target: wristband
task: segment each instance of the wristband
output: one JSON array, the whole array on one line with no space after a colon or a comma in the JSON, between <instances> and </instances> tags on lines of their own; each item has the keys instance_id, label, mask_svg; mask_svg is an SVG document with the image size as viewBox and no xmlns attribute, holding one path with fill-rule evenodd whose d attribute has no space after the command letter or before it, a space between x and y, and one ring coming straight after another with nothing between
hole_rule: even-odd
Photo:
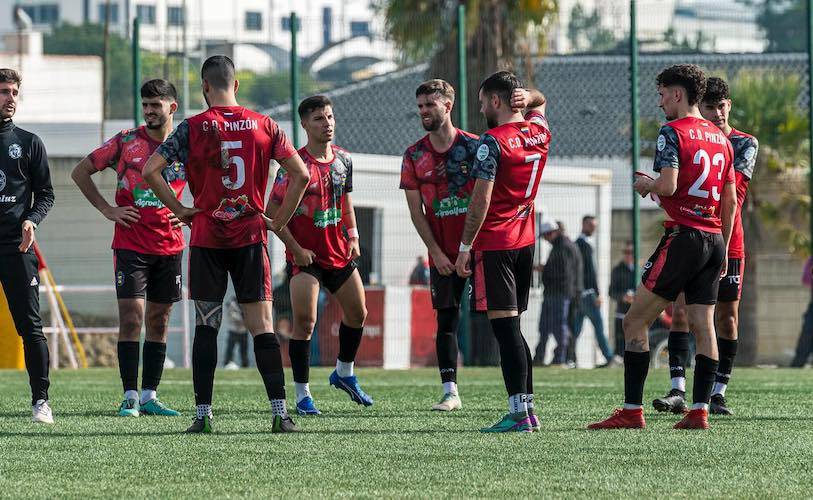
<instances>
[{"instance_id":1,"label":"wristband","mask_svg":"<svg viewBox=\"0 0 813 500\"><path fill-rule=\"evenodd\" d=\"M357 227L347 228L347 233L349 238L354 239L358 239L359 237L359 233Z\"/></svg>"},{"instance_id":2,"label":"wristband","mask_svg":"<svg viewBox=\"0 0 813 500\"><path fill-rule=\"evenodd\" d=\"M471 250L472 246L471 244L465 244L462 242L461 241L459 248L459 252L468 252Z\"/></svg>"}]
</instances>

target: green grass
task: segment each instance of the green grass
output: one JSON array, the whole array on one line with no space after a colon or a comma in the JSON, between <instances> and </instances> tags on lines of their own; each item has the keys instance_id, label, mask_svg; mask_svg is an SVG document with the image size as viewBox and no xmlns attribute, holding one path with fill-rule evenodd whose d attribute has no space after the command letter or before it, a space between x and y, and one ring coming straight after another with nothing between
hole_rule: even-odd
<instances>
[{"instance_id":1,"label":"green grass","mask_svg":"<svg viewBox=\"0 0 813 500\"><path fill-rule=\"evenodd\" d=\"M360 369L361 384L377 401L372 408L361 408L327 384L328 369L312 370L312 389L324 416L296 419L305 432L297 435L270 435L270 410L256 371L218 372L215 387L215 433L211 435L181 435L191 419L193 400L190 372L169 369L160 388L163 401L186 412L184 418L115 418L121 392L116 370L59 371L53 375L51 398L57 422L54 426L37 426L29 422L27 377L21 372L0 371L0 497L291 497L295 496L428 497L701 497L798 498L813 497L813 371L737 369L728 398L737 413L734 417L712 419L710 432L672 430L676 417L646 410L647 430L586 432L585 424L606 417L622 398L622 370L537 370L537 392L544 400L542 433L483 436L476 430L494 421L505 411L506 402L499 369L462 368L460 384L465 409L451 414L435 414L427 410L441 395L435 370L389 371ZM666 390L668 373L661 370L650 373L646 399L658 396Z\"/></svg>"}]
</instances>

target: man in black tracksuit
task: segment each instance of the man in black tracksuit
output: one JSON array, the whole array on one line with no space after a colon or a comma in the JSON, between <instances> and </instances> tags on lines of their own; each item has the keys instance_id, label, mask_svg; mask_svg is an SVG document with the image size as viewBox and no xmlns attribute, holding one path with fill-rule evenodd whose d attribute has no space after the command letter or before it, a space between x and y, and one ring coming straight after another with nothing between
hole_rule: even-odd
<instances>
[{"instance_id":1,"label":"man in black tracksuit","mask_svg":"<svg viewBox=\"0 0 813 500\"><path fill-rule=\"evenodd\" d=\"M46 151L38 136L15 126L11 119L16 109L21 80L19 73L9 69L0 69L0 281L7 299L17 333L22 337L25 357L32 393L33 422L54 423L48 401L49 376L49 353L39 313L39 293L38 260L33 251L34 232L52 207L54 200Z\"/></svg>"}]
</instances>

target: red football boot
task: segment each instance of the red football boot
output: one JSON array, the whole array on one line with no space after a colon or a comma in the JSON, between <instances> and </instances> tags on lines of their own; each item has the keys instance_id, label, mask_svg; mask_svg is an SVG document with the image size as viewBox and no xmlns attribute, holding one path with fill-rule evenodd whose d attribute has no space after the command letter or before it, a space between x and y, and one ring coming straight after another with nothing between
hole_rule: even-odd
<instances>
[{"instance_id":1,"label":"red football boot","mask_svg":"<svg viewBox=\"0 0 813 500\"><path fill-rule=\"evenodd\" d=\"M591 424L587 428L591 430L610 429L642 429L646 427L642 408L636 409L616 409L611 417L603 421Z\"/></svg>"},{"instance_id":2,"label":"red football boot","mask_svg":"<svg viewBox=\"0 0 813 500\"><path fill-rule=\"evenodd\" d=\"M708 421L708 412L704 409L693 409L687 414L673 427L676 429L701 429L706 430L710 428Z\"/></svg>"}]
</instances>

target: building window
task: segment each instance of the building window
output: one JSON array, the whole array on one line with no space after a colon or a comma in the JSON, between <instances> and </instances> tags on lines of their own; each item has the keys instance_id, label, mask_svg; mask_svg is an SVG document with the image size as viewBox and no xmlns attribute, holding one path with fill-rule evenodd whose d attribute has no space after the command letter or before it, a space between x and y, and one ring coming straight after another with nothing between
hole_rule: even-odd
<instances>
[{"instance_id":1,"label":"building window","mask_svg":"<svg viewBox=\"0 0 813 500\"><path fill-rule=\"evenodd\" d=\"M119 22L119 5L115 3L110 3L110 23L115 24ZM103 25L106 21L107 17L106 3L102 3L98 5L99 19L99 23Z\"/></svg>"},{"instance_id":2,"label":"building window","mask_svg":"<svg viewBox=\"0 0 813 500\"><path fill-rule=\"evenodd\" d=\"M153 5L145 5L139 4L136 8L136 14L142 24L153 25L156 23L156 7Z\"/></svg>"},{"instance_id":3,"label":"building window","mask_svg":"<svg viewBox=\"0 0 813 500\"><path fill-rule=\"evenodd\" d=\"M248 31L262 31L262 13L255 11L247 11L245 14L245 29Z\"/></svg>"},{"instance_id":4,"label":"building window","mask_svg":"<svg viewBox=\"0 0 813 500\"><path fill-rule=\"evenodd\" d=\"M43 4L39 5L21 6L23 10L31 19L33 24L46 25L56 24L59 20L59 6L56 4ZM12 7L12 19L13 17L13 11L14 7Z\"/></svg>"},{"instance_id":5,"label":"building window","mask_svg":"<svg viewBox=\"0 0 813 500\"><path fill-rule=\"evenodd\" d=\"M183 13L183 7L168 7L167 13L168 25L173 26L181 26L184 24Z\"/></svg>"},{"instance_id":6,"label":"building window","mask_svg":"<svg viewBox=\"0 0 813 500\"><path fill-rule=\"evenodd\" d=\"M289 17L282 17L281 20L282 29L285 31L291 31L291 18ZM296 29L298 33L301 31L301 20L297 18L297 25Z\"/></svg>"},{"instance_id":7,"label":"building window","mask_svg":"<svg viewBox=\"0 0 813 500\"><path fill-rule=\"evenodd\" d=\"M353 37L366 36L370 36L370 23L366 21L351 21L350 25L351 35Z\"/></svg>"}]
</instances>

